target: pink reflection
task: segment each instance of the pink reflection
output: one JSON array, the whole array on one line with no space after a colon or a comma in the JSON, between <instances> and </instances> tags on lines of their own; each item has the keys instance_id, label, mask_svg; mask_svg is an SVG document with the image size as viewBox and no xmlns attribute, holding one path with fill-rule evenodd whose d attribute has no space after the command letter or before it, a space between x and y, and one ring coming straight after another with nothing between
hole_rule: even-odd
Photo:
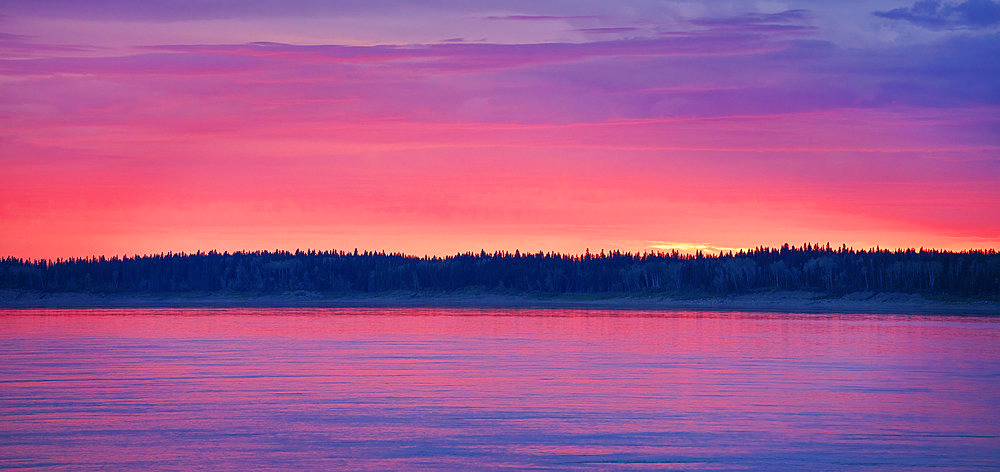
<instances>
[{"instance_id":1,"label":"pink reflection","mask_svg":"<svg viewBox=\"0 0 1000 472\"><path fill-rule=\"evenodd\" d=\"M228 470L242 463L275 470L288 467L384 469L538 467L617 469L623 467L729 468L738 465L837 464L851 456L902 468L915 462L985 464L998 446L998 405L990 387L999 370L996 320L976 318L792 315L724 313L538 310L396 309L254 309L174 310L54 310L2 312L0 408L11 433L0 444L0 455L25 463L97 464L102 468L153 470L207 465Z\"/></svg>"}]
</instances>

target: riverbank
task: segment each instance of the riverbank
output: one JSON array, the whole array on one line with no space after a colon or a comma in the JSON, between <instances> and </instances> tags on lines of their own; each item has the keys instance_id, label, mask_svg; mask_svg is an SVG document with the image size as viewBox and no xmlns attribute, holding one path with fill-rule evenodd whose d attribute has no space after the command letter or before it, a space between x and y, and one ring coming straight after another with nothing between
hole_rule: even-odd
<instances>
[{"instance_id":1,"label":"riverbank","mask_svg":"<svg viewBox=\"0 0 1000 472\"><path fill-rule=\"evenodd\" d=\"M631 296L611 294L584 294L550 295L543 294L513 295L482 293L446 293L430 294L397 292L371 295L333 295L304 292L258 295L231 293L200 294L194 293L168 294L135 294L50 293L6 290L0 292L0 308L14 309L47 308L213 307L217 308L232 307L368 307L379 308L402 307L526 308L733 311L749 311L799 313L885 313L912 314L1000 315L1000 303L987 301L950 301L929 299L916 294L882 293L855 293L840 297L831 297L809 292L767 292L724 297Z\"/></svg>"}]
</instances>

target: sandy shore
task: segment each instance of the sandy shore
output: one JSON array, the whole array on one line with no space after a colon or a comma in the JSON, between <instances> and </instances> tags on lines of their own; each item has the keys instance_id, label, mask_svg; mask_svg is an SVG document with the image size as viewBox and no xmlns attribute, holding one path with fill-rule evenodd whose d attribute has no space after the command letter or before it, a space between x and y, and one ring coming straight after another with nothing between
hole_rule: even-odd
<instances>
[{"instance_id":1,"label":"sandy shore","mask_svg":"<svg viewBox=\"0 0 1000 472\"><path fill-rule=\"evenodd\" d=\"M1000 315L1000 303L984 301L945 301L928 299L919 295L884 293L858 293L836 298L805 292L776 292L725 297L693 298L677 298L653 296L584 296L580 295L532 296L485 294L429 294L395 293L366 296L351 295L333 296L309 293L274 295L216 294L138 295L73 293L48 293L21 291L0 291L0 308L97 308L160 307L456 307L479 308L552 308L656 310L747 311L797 313L887 313L912 314Z\"/></svg>"}]
</instances>

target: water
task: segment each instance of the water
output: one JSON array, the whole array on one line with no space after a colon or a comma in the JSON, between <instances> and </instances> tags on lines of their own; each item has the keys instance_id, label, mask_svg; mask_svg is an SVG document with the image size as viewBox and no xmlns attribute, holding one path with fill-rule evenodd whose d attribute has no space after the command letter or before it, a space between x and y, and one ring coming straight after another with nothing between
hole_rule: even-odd
<instances>
[{"instance_id":1,"label":"water","mask_svg":"<svg viewBox=\"0 0 1000 472\"><path fill-rule=\"evenodd\" d=\"M1000 320L992 318L554 310L383 309L126 309L0 311L0 468L38 470L527 470L995 470L1000 469Z\"/></svg>"}]
</instances>

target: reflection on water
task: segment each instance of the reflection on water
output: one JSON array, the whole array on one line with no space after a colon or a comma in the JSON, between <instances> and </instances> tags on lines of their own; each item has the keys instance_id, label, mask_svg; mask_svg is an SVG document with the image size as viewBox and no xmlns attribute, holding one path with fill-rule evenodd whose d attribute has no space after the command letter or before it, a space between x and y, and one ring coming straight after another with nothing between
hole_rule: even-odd
<instances>
[{"instance_id":1,"label":"reflection on water","mask_svg":"<svg viewBox=\"0 0 1000 472\"><path fill-rule=\"evenodd\" d=\"M1000 466L1000 320L986 318L609 311L422 309L126 309L0 311L0 468L60 470L471 470L519 469L618 470L879 470L937 468L986 471Z\"/></svg>"}]
</instances>

